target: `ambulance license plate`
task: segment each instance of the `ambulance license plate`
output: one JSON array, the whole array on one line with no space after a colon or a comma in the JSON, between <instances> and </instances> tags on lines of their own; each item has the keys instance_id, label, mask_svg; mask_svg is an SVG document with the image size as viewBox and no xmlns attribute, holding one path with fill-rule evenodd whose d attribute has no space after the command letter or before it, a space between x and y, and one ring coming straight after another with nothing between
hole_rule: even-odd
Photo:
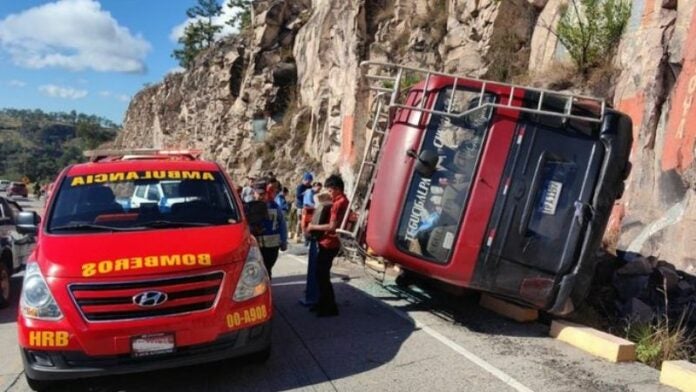
<instances>
[{"instance_id":1,"label":"ambulance license plate","mask_svg":"<svg viewBox=\"0 0 696 392\"><path fill-rule=\"evenodd\" d=\"M175 338L173 333L162 333L160 334L153 334L134 337L131 341L132 355L134 357L141 357L164 354L174 352L175 348Z\"/></svg>"},{"instance_id":2,"label":"ambulance license plate","mask_svg":"<svg viewBox=\"0 0 696 392\"><path fill-rule=\"evenodd\" d=\"M555 215L560 197L563 186L562 182L554 181L548 181L543 194L541 210L542 213L548 215Z\"/></svg>"}]
</instances>

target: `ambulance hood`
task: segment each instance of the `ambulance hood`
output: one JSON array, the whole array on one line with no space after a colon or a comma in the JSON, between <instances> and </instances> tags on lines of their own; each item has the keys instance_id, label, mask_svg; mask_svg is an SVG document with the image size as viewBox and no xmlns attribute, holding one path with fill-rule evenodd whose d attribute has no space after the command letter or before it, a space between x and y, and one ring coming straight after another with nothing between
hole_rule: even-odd
<instances>
[{"instance_id":1,"label":"ambulance hood","mask_svg":"<svg viewBox=\"0 0 696 392\"><path fill-rule=\"evenodd\" d=\"M211 269L227 264L244 262L253 239L243 224L221 226L176 228L126 232L62 234L42 234L36 252L36 258L45 274L50 277L71 278L100 279L168 274L176 274L188 271Z\"/></svg>"}]
</instances>

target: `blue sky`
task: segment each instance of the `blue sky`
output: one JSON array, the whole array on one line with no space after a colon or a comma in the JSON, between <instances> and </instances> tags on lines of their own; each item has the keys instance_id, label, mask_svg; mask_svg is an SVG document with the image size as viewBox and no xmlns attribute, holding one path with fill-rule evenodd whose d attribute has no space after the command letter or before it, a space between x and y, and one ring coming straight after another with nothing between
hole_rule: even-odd
<instances>
[{"instance_id":1,"label":"blue sky","mask_svg":"<svg viewBox=\"0 0 696 392\"><path fill-rule=\"evenodd\" d=\"M195 4L195 0L0 0L0 108L41 109L45 111L75 111L103 116L117 123L122 123L129 99L147 83L158 83L165 75L179 66L170 54L177 45L172 37L174 29L186 21L185 10Z\"/></svg>"}]
</instances>

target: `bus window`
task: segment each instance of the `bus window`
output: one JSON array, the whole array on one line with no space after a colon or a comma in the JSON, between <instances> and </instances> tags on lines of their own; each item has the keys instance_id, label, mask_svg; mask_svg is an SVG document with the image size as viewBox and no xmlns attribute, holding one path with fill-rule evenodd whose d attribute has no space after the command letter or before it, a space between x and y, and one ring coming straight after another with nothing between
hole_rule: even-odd
<instances>
[{"instance_id":1,"label":"bus window","mask_svg":"<svg viewBox=\"0 0 696 392\"><path fill-rule=\"evenodd\" d=\"M407 193L397 235L397 245L401 250L437 263L447 263L453 247L473 176L492 113L492 108L484 106L478 107L481 95L477 92L460 89L455 90L452 112L456 113L472 110L469 114L458 118L439 115L432 116L425 132L420 151L430 150L436 152L439 157L437 168L432 176L426 177L415 171ZM439 95L434 110L447 111L452 92L451 88L442 91ZM492 102L496 97L487 93L483 98L484 103Z\"/></svg>"}]
</instances>

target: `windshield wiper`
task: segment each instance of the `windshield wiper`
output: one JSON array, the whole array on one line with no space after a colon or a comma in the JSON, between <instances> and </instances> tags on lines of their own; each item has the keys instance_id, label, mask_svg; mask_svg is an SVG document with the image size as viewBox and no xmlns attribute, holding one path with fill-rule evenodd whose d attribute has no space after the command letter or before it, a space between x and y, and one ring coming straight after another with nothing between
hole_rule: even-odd
<instances>
[{"instance_id":1,"label":"windshield wiper","mask_svg":"<svg viewBox=\"0 0 696 392\"><path fill-rule=\"evenodd\" d=\"M128 231L133 229L131 228L121 228L115 227L96 224L84 223L72 223L74 224L69 224L50 228L50 231L82 231L86 230L109 231Z\"/></svg>"},{"instance_id":2,"label":"windshield wiper","mask_svg":"<svg viewBox=\"0 0 696 392\"><path fill-rule=\"evenodd\" d=\"M140 224L144 227L157 228L182 227L198 227L211 226L211 223L195 222L176 221L160 220L154 220L156 221L151 221Z\"/></svg>"}]
</instances>

